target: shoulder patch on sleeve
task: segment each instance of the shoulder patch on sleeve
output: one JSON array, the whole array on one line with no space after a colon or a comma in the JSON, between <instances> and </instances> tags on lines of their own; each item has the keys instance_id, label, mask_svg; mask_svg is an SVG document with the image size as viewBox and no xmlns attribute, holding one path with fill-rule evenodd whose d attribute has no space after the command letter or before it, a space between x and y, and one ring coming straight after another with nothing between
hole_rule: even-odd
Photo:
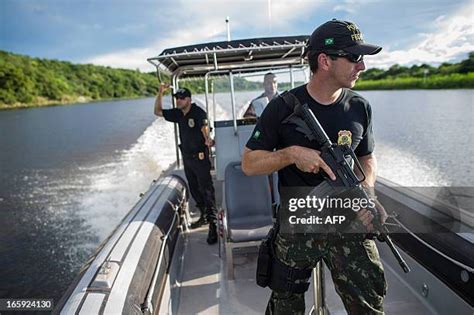
<instances>
[{"instance_id":1,"label":"shoulder patch on sleeve","mask_svg":"<svg viewBox=\"0 0 474 315\"><path fill-rule=\"evenodd\" d=\"M258 130L256 130L253 135L253 137L256 141L257 140L261 137L261 132Z\"/></svg>"}]
</instances>

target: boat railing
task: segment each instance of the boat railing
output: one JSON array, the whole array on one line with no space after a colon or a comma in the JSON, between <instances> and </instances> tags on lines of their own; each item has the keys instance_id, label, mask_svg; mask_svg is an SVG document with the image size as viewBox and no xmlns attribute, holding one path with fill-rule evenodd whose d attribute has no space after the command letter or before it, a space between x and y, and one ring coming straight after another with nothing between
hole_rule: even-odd
<instances>
[{"instance_id":1,"label":"boat railing","mask_svg":"<svg viewBox=\"0 0 474 315\"><path fill-rule=\"evenodd\" d=\"M286 65L276 66L274 65L262 67L251 67L235 71L231 70L215 70L209 71L204 75L205 87L205 101L206 111L209 115L210 111L209 110L209 81L211 76L220 75L227 75L229 78L231 101L231 110L234 129L234 134L237 135L237 124L236 107L234 83L234 76L237 74L244 74L247 76L251 76L253 72L258 72L258 76L263 74L261 73L270 71L276 74L280 74L288 71L290 79L290 84L291 88L295 88L294 73L296 71L300 71L305 72L309 67L305 64L300 65ZM216 116L216 104L214 94L214 88L212 91L213 95L212 122L217 121ZM305 77L307 79L306 74Z\"/></svg>"},{"instance_id":2,"label":"boat railing","mask_svg":"<svg viewBox=\"0 0 474 315\"><path fill-rule=\"evenodd\" d=\"M154 314L152 299L153 299L157 282L159 279L159 271L161 266L162 266L165 253L165 250L169 236L173 231L175 227L176 220L180 217L180 210L183 205L175 205L167 199L167 202L174 211L174 213L172 221L167 232L161 237L162 241L159 253L158 261L155 267L152 280L148 291L145 298L145 301L142 306L142 312L144 313L148 312L150 314Z\"/></svg>"}]
</instances>

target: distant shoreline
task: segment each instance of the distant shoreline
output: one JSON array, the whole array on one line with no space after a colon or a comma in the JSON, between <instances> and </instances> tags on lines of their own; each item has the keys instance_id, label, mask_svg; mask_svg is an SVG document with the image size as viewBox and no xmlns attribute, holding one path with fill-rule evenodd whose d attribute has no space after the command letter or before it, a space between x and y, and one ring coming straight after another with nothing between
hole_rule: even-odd
<instances>
[{"instance_id":1,"label":"distant shoreline","mask_svg":"<svg viewBox=\"0 0 474 315\"><path fill-rule=\"evenodd\" d=\"M0 50L0 66L2 70L0 86L0 110L4 110L88 103L92 102L133 99L156 95L159 83L154 73L142 73L137 70L118 69L102 66L75 64L69 62L29 57ZM374 68L368 69L362 73L354 89L359 90L394 90L417 89L474 89L474 52L470 52L468 58L457 63L444 63L437 67L425 64L408 67L402 66L396 64L385 70ZM234 77L234 84L235 90L262 90L261 82L249 81L244 78ZM204 93L204 79L183 82L183 86L189 88L193 94ZM228 91L228 81L224 78L220 78L214 81L214 91ZM282 91L290 88L289 82L280 82L279 88ZM166 77L164 81L169 81L170 77Z\"/></svg>"},{"instance_id":2,"label":"distant shoreline","mask_svg":"<svg viewBox=\"0 0 474 315\"><path fill-rule=\"evenodd\" d=\"M0 104L0 111L5 110L27 109L32 108L49 107L58 106L81 105L95 103L111 101L130 100L137 99L150 98L155 96L138 96L136 97L127 97L115 98L93 99L80 100L72 101L50 101L42 103L25 104L19 103L11 105Z\"/></svg>"},{"instance_id":3,"label":"distant shoreline","mask_svg":"<svg viewBox=\"0 0 474 315\"><path fill-rule=\"evenodd\" d=\"M445 89L474 89L474 72L470 72L465 74L455 73L447 75L436 75L430 76L425 79L416 77L400 77L388 79L372 80L362 80L358 81L355 87L355 90L396 90L419 89L428 89L432 90Z\"/></svg>"},{"instance_id":4,"label":"distant shoreline","mask_svg":"<svg viewBox=\"0 0 474 315\"><path fill-rule=\"evenodd\" d=\"M129 97L114 98L102 99L94 99L96 100L88 99L78 99L74 101L51 101L38 104L18 104L10 105L0 104L0 111L5 110L23 109L44 107L61 106L75 105L88 104L100 102L130 100L148 98L155 97L153 96L145 96ZM442 88L418 88L418 87L398 89L394 88L384 88L386 89L371 88L366 89L363 85L362 87L356 86L355 91L390 91L413 90L470 90L474 89L474 88L470 87L468 88L464 87ZM250 92L254 90L249 90L247 91L235 91L238 92ZM222 93L221 91L216 93Z\"/></svg>"},{"instance_id":5,"label":"distant shoreline","mask_svg":"<svg viewBox=\"0 0 474 315\"><path fill-rule=\"evenodd\" d=\"M45 101L41 103L27 104L16 104L10 105L0 104L0 111L5 110L25 109L32 108L59 106L79 105L86 104L111 101L130 100L136 99L151 98L155 96L145 96L130 97L99 99L88 99L84 97L83 98L79 97L73 101L69 100L65 101ZM411 90L459 90L463 89L468 90L473 90L474 87L460 87L438 88L421 88L417 87L407 88L378 88L373 86L373 82L378 82L376 81L361 81L362 84L358 83L354 89L356 91L388 91ZM259 91L261 90L245 90L241 91L235 91L238 92L242 92ZM393 82L389 82L394 86ZM201 93L195 93L198 94L203 94ZM223 93L219 91L218 93Z\"/></svg>"}]
</instances>

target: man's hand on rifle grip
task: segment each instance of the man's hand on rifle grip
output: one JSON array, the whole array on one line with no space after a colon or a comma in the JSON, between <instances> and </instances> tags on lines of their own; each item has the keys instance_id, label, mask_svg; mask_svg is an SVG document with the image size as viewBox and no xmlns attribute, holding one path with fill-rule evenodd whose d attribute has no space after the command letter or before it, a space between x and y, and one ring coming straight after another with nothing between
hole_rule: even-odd
<instances>
[{"instance_id":1,"label":"man's hand on rifle grip","mask_svg":"<svg viewBox=\"0 0 474 315\"><path fill-rule=\"evenodd\" d=\"M328 165L324 161L320 156L320 151L304 147L298 146L292 146L292 152L293 160L295 164L301 171L306 172L319 173L321 169L333 180L337 180L334 174Z\"/></svg>"}]
</instances>

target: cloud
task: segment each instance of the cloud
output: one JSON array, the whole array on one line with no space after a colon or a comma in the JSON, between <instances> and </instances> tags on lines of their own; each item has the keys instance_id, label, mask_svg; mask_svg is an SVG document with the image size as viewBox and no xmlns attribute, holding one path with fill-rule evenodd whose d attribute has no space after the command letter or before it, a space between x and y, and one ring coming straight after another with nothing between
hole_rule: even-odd
<instances>
[{"instance_id":1,"label":"cloud","mask_svg":"<svg viewBox=\"0 0 474 315\"><path fill-rule=\"evenodd\" d=\"M354 14L358 12L362 6L372 2L376 2L376 0L345 0L339 4L333 7L333 11L338 12L345 12L349 14Z\"/></svg>"},{"instance_id":2,"label":"cloud","mask_svg":"<svg viewBox=\"0 0 474 315\"><path fill-rule=\"evenodd\" d=\"M384 50L376 57L368 58L369 62L369 67L375 67L386 68L394 64L409 65L425 63L430 64L439 64L445 62L455 62L466 57L467 53L474 51L474 30L472 21L473 13L473 4L469 3L451 16L447 17L442 15L433 21L433 32L421 34L418 33L419 41L407 49L401 50Z\"/></svg>"},{"instance_id":3,"label":"cloud","mask_svg":"<svg viewBox=\"0 0 474 315\"><path fill-rule=\"evenodd\" d=\"M87 63L91 63L96 65L109 66L114 68L135 69L139 69L142 71L150 71L154 70L152 66L145 60L157 52L150 48L136 48L123 51L104 54L87 59L82 62Z\"/></svg>"},{"instance_id":4,"label":"cloud","mask_svg":"<svg viewBox=\"0 0 474 315\"><path fill-rule=\"evenodd\" d=\"M142 71L151 71L155 70L153 66L147 62L147 58L160 54L162 50L168 47L179 46L185 45L199 41L205 41L219 36L225 30L220 30L221 27L212 22L210 22L198 26L199 33L198 33L192 29L182 29L171 32L170 34L162 39L155 42L148 47L136 48L128 49L97 56L88 59L84 62L100 65L105 65L117 68L139 69Z\"/></svg>"},{"instance_id":5,"label":"cloud","mask_svg":"<svg viewBox=\"0 0 474 315\"><path fill-rule=\"evenodd\" d=\"M288 1L279 0L242 1L226 1L208 0L204 1L180 2L166 12L166 16L177 16L176 20L167 18L160 31L161 35L157 38L147 47L138 47L102 54L88 58L83 62L122 68L139 69L143 71L151 71L155 69L145 59L158 55L163 49L203 42L226 40L226 32L225 17L230 16L231 33L247 37L271 36L277 34L283 35L288 34L295 29L295 20L319 7L320 3L313 1L300 0ZM271 13L268 12L269 2L271 2ZM183 12L189 12L189 15L183 15ZM202 8L213 8L206 11ZM254 12L261 12L260 16ZM252 34L248 34L249 30Z\"/></svg>"},{"instance_id":6,"label":"cloud","mask_svg":"<svg viewBox=\"0 0 474 315\"><path fill-rule=\"evenodd\" d=\"M87 58L84 62L121 68L138 69L145 71L153 71L154 67L145 60L150 57L156 56L166 48L222 40L226 39L225 17L230 16L232 38L289 35L301 32L300 23L311 18L325 2L300 0L296 1L271 0L249 1L230 1L204 0L206 1L181 1L163 10L160 14L160 25L156 26L157 32L155 37L150 36L150 44L144 47L135 47L116 51ZM467 53L474 50L474 33L472 23L473 4L469 2L450 16L440 15L432 21L431 32L411 35L416 39L415 43L403 49L391 49L387 44L381 53L376 56L366 58L368 67L387 68L394 64L407 65L424 63L437 64L444 62L456 62L465 57ZM377 1L373 0L346 0L340 8L358 8ZM125 26L121 31L125 33L134 27ZM212 10L203 10L203 8L212 8ZM339 9L337 4L333 9ZM270 6L272 11L267 11Z\"/></svg>"}]
</instances>

